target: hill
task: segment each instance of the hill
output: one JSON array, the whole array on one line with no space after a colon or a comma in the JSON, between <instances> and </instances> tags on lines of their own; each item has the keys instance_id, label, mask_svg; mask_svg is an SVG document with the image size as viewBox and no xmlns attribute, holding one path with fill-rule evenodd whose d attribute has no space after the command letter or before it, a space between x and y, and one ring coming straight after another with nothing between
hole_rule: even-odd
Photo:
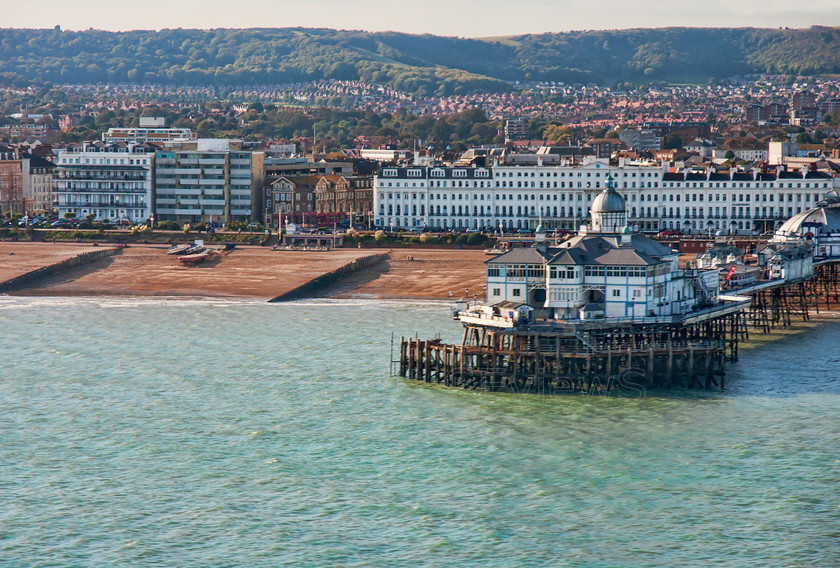
<instances>
[{"instance_id":1,"label":"hill","mask_svg":"<svg viewBox=\"0 0 840 568\"><path fill-rule=\"evenodd\" d=\"M16 74L27 79L57 83L151 83L180 85L261 85L329 79L370 81L422 96L510 90L510 82L539 80L612 84L618 81L649 82L654 80L704 82L711 78L752 73L807 75L840 73L840 28L814 27L805 29L711 28L676 28L575 32L475 39L406 34L295 28L135 31L125 32L0 29L0 78Z\"/></svg>"}]
</instances>

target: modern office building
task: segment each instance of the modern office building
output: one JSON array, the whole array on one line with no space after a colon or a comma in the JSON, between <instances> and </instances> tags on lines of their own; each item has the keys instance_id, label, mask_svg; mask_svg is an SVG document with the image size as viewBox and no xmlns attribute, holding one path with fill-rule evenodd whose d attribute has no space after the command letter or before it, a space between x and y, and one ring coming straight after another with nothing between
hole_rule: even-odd
<instances>
[{"instance_id":1,"label":"modern office building","mask_svg":"<svg viewBox=\"0 0 840 568\"><path fill-rule=\"evenodd\" d=\"M217 139L199 139L193 143L186 143L156 152L156 183L155 211L157 219L181 222L225 222L258 220L262 211L262 189L265 175L264 168L264 153L243 150L241 140Z\"/></svg>"}]
</instances>

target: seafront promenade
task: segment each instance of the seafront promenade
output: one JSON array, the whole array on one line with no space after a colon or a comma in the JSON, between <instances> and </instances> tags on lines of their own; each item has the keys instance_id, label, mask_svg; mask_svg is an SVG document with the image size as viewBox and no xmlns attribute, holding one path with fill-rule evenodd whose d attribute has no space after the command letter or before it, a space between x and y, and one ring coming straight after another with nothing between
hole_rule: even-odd
<instances>
[{"instance_id":1,"label":"seafront promenade","mask_svg":"<svg viewBox=\"0 0 840 568\"><path fill-rule=\"evenodd\" d=\"M132 244L118 254L43 279L29 287L12 292L17 295L62 296L178 296L268 299L279 296L361 257L382 253L390 253L384 261L345 278L323 291L323 295L353 298L447 299L451 290L458 298L466 293L483 298L485 254L475 250L434 250L344 249L328 251L277 251L258 246L238 246L232 250L220 252L214 259L196 267L184 267L174 257L165 255L167 245ZM0 283L48 265L109 246L71 243L17 243L1 242L0 247Z\"/></svg>"}]
</instances>

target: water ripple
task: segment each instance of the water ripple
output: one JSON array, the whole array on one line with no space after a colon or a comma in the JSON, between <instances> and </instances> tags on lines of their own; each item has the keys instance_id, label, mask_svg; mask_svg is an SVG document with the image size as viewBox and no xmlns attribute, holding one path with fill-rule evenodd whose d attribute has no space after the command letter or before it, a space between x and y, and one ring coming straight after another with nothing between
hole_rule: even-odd
<instances>
[{"instance_id":1,"label":"water ripple","mask_svg":"<svg viewBox=\"0 0 840 568\"><path fill-rule=\"evenodd\" d=\"M441 304L317 301L277 305L235 301L17 298L0 297L3 342L0 357L5 374L0 383L0 566L535 566L835 566L840 555L840 499L837 494L840 447L840 364L833 355L840 321L747 352L729 372L726 393L667 393L641 399L568 396L533 397L467 392L414 384L387 376L391 334L460 337Z\"/></svg>"}]
</instances>

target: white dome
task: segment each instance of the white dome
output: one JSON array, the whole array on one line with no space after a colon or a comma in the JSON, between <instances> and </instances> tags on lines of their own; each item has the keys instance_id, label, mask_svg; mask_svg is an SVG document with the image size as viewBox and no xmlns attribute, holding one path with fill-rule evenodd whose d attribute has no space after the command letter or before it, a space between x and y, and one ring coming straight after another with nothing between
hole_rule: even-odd
<instances>
[{"instance_id":1,"label":"white dome","mask_svg":"<svg viewBox=\"0 0 840 568\"><path fill-rule=\"evenodd\" d=\"M777 235L784 236L794 235L801 236L802 232L803 224L814 224L823 225L820 229L820 234L836 233L840 233L840 208L826 207L820 207L801 212L788 219L776 232Z\"/></svg>"},{"instance_id":2,"label":"white dome","mask_svg":"<svg viewBox=\"0 0 840 568\"><path fill-rule=\"evenodd\" d=\"M615 190L610 187L601 192L594 200L590 209L592 212L607 213L624 213L626 209L626 205L625 201Z\"/></svg>"}]
</instances>

